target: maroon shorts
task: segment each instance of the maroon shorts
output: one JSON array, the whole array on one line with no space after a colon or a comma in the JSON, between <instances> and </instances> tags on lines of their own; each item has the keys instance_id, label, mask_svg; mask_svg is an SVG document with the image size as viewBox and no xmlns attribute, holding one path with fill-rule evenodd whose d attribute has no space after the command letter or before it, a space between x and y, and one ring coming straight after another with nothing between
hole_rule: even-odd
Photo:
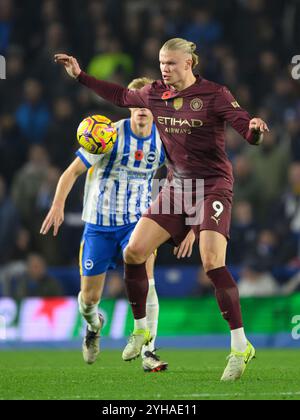
<instances>
[{"instance_id":1,"label":"maroon shorts","mask_svg":"<svg viewBox=\"0 0 300 420\"><path fill-rule=\"evenodd\" d=\"M231 217L232 201L232 191L225 189L205 188L204 194L195 207L197 211L190 211L182 204L181 209L175 209L174 203L178 202L178 198L174 198L174 194L170 193L170 189L164 187L159 194L156 199L142 217L147 217L153 220L163 228L170 234L171 238L170 242L175 244L176 246L180 244L192 227L198 242L200 231L205 230L210 230L218 232L229 239L229 233ZM185 200L182 196L180 200Z\"/></svg>"}]
</instances>

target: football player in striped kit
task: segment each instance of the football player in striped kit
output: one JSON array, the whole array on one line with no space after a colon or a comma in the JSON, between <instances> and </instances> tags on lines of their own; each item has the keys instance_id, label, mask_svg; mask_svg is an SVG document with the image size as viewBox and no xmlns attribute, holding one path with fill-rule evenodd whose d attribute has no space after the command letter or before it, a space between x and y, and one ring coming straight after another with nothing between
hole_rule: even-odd
<instances>
[{"instance_id":1,"label":"football player in striped kit","mask_svg":"<svg viewBox=\"0 0 300 420\"><path fill-rule=\"evenodd\" d=\"M107 271L116 267L117 261L127 245L132 232L141 216L151 204L152 183L155 172L165 163L165 153L157 130L154 124L151 112L145 108L135 108L131 110L131 118L121 120L115 123L118 135L115 145L109 153L100 155L91 154L81 147L77 152L75 159L62 175L58 183L52 206L42 225L40 233L45 235L53 225L53 233L55 237L64 218L64 206L68 195L78 177L88 170L86 178L82 216L85 226L80 248L79 260L81 280L81 290L78 296L79 310L87 322L87 327L82 348L84 361L89 364L94 363L99 353L99 340L103 319L102 315L97 312L102 294ZM142 349L142 363L144 371L149 372L165 370L169 364L160 360L155 352L159 307L154 278L154 265L155 257L153 253L148 259L146 264L149 283L146 314L150 340ZM194 239L193 235L188 235L177 251L177 256L191 255ZM146 78L140 78L132 81L128 87L133 90L140 89L153 81Z\"/></svg>"}]
</instances>

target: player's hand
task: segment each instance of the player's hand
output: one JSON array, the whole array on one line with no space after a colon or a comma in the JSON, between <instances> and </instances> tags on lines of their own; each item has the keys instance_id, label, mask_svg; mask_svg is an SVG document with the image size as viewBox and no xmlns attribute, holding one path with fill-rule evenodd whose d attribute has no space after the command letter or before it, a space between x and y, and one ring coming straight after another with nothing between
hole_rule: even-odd
<instances>
[{"instance_id":1,"label":"player's hand","mask_svg":"<svg viewBox=\"0 0 300 420\"><path fill-rule=\"evenodd\" d=\"M63 207L57 206L52 205L52 206L43 222L42 226L40 230L40 234L46 235L49 231L52 226L53 226L53 236L56 236L60 227L64 220L64 211Z\"/></svg>"},{"instance_id":2,"label":"player's hand","mask_svg":"<svg viewBox=\"0 0 300 420\"><path fill-rule=\"evenodd\" d=\"M181 243L179 246L174 248L174 255L176 255L178 259L186 257L186 256L189 257L192 255L193 245L195 240L195 236L193 230L191 229L185 238Z\"/></svg>"},{"instance_id":3,"label":"player's hand","mask_svg":"<svg viewBox=\"0 0 300 420\"><path fill-rule=\"evenodd\" d=\"M81 71L80 67L77 60L73 57L66 54L55 54L54 59L56 63L58 63L63 64L67 72L71 77L76 79L79 75Z\"/></svg>"},{"instance_id":4,"label":"player's hand","mask_svg":"<svg viewBox=\"0 0 300 420\"><path fill-rule=\"evenodd\" d=\"M253 131L258 131L264 133L265 131L269 132L269 129L267 125L262 119L258 118L253 118L252 120L251 118L249 125L249 129Z\"/></svg>"}]
</instances>

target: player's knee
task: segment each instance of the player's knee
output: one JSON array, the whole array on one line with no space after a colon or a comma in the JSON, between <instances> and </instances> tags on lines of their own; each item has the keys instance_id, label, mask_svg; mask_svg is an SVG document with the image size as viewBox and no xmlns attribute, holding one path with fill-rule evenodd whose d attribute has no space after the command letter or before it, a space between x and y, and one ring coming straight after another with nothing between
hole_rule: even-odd
<instances>
[{"instance_id":1,"label":"player's knee","mask_svg":"<svg viewBox=\"0 0 300 420\"><path fill-rule=\"evenodd\" d=\"M100 299L99 293L93 290L82 290L81 294L81 298L84 304L87 305L94 305L98 303Z\"/></svg>"},{"instance_id":2,"label":"player's knee","mask_svg":"<svg viewBox=\"0 0 300 420\"><path fill-rule=\"evenodd\" d=\"M144 263L147 259L147 256L143 244L132 243L134 244L129 244L126 248L124 254L124 259L125 263L130 264L140 264Z\"/></svg>"},{"instance_id":3,"label":"player's knee","mask_svg":"<svg viewBox=\"0 0 300 420\"><path fill-rule=\"evenodd\" d=\"M202 254L202 261L203 267L206 273L211 270L218 268L223 265L224 265L223 261L220 261L220 259L217 253L209 251L207 252L205 252L203 256Z\"/></svg>"}]
</instances>

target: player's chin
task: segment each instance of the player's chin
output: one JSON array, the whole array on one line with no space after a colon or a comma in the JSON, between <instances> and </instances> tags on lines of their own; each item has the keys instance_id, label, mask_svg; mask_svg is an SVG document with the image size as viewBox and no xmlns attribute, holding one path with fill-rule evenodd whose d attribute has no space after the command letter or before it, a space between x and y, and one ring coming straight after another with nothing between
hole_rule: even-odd
<instances>
[{"instance_id":1,"label":"player's chin","mask_svg":"<svg viewBox=\"0 0 300 420\"><path fill-rule=\"evenodd\" d=\"M167 84L167 85L172 83L172 79L169 75L168 77L164 76L163 79L164 83Z\"/></svg>"}]
</instances>

